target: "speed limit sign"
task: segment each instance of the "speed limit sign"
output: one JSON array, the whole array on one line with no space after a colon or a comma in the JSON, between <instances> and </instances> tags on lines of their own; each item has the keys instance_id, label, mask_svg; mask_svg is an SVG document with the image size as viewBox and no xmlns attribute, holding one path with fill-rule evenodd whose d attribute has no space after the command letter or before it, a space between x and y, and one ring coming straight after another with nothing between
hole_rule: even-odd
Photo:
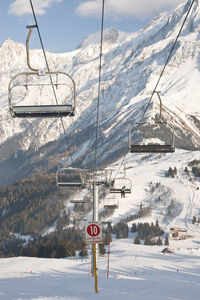
<instances>
[{"instance_id":1,"label":"speed limit sign","mask_svg":"<svg viewBox=\"0 0 200 300\"><path fill-rule=\"evenodd\" d=\"M86 242L97 243L101 243L102 241L102 232L101 223L99 222L87 222L86 227Z\"/></svg>"}]
</instances>

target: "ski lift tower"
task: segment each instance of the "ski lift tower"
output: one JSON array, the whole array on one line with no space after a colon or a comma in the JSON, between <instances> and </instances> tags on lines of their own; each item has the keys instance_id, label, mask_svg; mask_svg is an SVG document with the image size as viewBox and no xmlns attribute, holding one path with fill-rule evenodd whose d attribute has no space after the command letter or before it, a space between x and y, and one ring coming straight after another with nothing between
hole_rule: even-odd
<instances>
[{"instance_id":1,"label":"ski lift tower","mask_svg":"<svg viewBox=\"0 0 200 300\"><path fill-rule=\"evenodd\" d=\"M91 179L92 180L91 183L93 187L93 221L94 223L98 223L99 221L99 186L108 186L109 188L112 179L111 178L112 170L108 170L105 169L101 170L91 170L92 174ZM98 256L95 254L97 254L98 246L96 247L95 245L95 250L91 258L91 273L94 277L94 261L97 267L98 264ZM95 255L96 257L93 256Z\"/></svg>"}]
</instances>

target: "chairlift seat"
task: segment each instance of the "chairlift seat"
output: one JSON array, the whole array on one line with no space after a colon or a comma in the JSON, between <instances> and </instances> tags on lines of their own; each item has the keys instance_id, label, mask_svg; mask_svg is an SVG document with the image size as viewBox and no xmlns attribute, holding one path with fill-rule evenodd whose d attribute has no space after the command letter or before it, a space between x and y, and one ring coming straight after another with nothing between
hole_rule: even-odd
<instances>
[{"instance_id":1,"label":"chairlift seat","mask_svg":"<svg viewBox=\"0 0 200 300\"><path fill-rule=\"evenodd\" d=\"M82 187L83 183L79 182L57 182L57 186L63 187L61 186L66 187L68 186L69 187Z\"/></svg>"},{"instance_id":2,"label":"chairlift seat","mask_svg":"<svg viewBox=\"0 0 200 300\"><path fill-rule=\"evenodd\" d=\"M87 220L87 218L82 218L84 219L78 218L76 218L76 221L79 222L86 222Z\"/></svg>"},{"instance_id":3,"label":"chairlift seat","mask_svg":"<svg viewBox=\"0 0 200 300\"><path fill-rule=\"evenodd\" d=\"M121 193L121 189L119 188L111 188L110 191L110 193L119 193L117 194ZM130 194L131 192L131 190L129 189L125 189L124 192Z\"/></svg>"},{"instance_id":4,"label":"chairlift seat","mask_svg":"<svg viewBox=\"0 0 200 300\"><path fill-rule=\"evenodd\" d=\"M165 145L155 144L151 144L147 145L130 145L130 152L133 153L171 153L175 152L175 147L173 145L169 145L163 144Z\"/></svg>"},{"instance_id":5,"label":"chairlift seat","mask_svg":"<svg viewBox=\"0 0 200 300\"><path fill-rule=\"evenodd\" d=\"M104 207L106 209L118 209L118 205L116 204L105 204Z\"/></svg>"},{"instance_id":6,"label":"chairlift seat","mask_svg":"<svg viewBox=\"0 0 200 300\"><path fill-rule=\"evenodd\" d=\"M79 204L83 203L86 203L86 200L70 200L70 203L78 204L81 203Z\"/></svg>"},{"instance_id":7,"label":"chairlift seat","mask_svg":"<svg viewBox=\"0 0 200 300\"><path fill-rule=\"evenodd\" d=\"M85 184L83 180L83 172L81 169L71 168L60 168L56 173L56 178L57 186L60 187L65 187L72 188L83 187Z\"/></svg>"},{"instance_id":8,"label":"chairlift seat","mask_svg":"<svg viewBox=\"0 0 200 300\"><path fill-rule=\"evenodd\" d=\"M101 224L104 225L111 225L112 221L101 221Z\"/></svg>"},{"instance_id":9,"label":"chairlift seat","mask_svg":"<svg viewBox=\"0 0 200 300\"><path fill-rule=\"evenodd\" d=\"M18 117L22 118L31 117L33 118L38 117L55 117L70 116L74 116L74 109L72 105L43 105L39 106L11 106L11 113L13 117Z\"/></svg>"}]
</instances>

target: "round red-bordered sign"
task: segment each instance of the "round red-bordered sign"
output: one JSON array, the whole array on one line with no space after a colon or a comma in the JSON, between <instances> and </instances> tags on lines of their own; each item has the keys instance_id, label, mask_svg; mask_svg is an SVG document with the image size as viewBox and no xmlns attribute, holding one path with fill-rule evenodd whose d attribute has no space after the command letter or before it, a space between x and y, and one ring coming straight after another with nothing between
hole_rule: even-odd
<instances>
[{"instance_id":1,"label":"round red-bordered sign","mask_svg":"<svg viewBox=\"0 0 200 300\"><path fill-rule=\"evenodd\" d=\"M95 237L99 235L100 233L100 227L98 225L94 224L90 224L87 228L87 231L88 235L93 236L91 237Z\"/></svg>"}]
</instances>

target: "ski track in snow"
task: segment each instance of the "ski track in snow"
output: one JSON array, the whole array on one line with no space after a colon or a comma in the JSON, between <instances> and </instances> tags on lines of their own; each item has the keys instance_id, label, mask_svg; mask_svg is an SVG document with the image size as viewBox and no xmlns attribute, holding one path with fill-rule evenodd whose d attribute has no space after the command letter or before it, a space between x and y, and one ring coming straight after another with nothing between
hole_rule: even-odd
<instances>
[{"instance_id":1,"label":"ski track in snow","mask_svg":"<svg viewBox=\"0 0 200 300\"><path fill-rule=\"evenodd\" d=\"M199 264L200 254L200 250L190 250L172 254L167 254L163 255L161 252L162 247L155 246L153 247L149 246L133 245L133 240L130 238L126 240L114 240L111 246L111 251L109 277L107 279L107 257L99 257L99 271L98 286L99 292L96 296L94 288L94 279L89 275L90 259L77 260L67 259L48 259L28 258L24 257L4 259L0 259L0 295L2 300L16 300L29 299L34 300L38 299L43 300L69 300L73 299L82 300L91 299L120 300L123 296L127 299L146 300L163 300L173 299L186 300L199 300L200 276L200 268Z\"/></svg>"}]
</instances>

